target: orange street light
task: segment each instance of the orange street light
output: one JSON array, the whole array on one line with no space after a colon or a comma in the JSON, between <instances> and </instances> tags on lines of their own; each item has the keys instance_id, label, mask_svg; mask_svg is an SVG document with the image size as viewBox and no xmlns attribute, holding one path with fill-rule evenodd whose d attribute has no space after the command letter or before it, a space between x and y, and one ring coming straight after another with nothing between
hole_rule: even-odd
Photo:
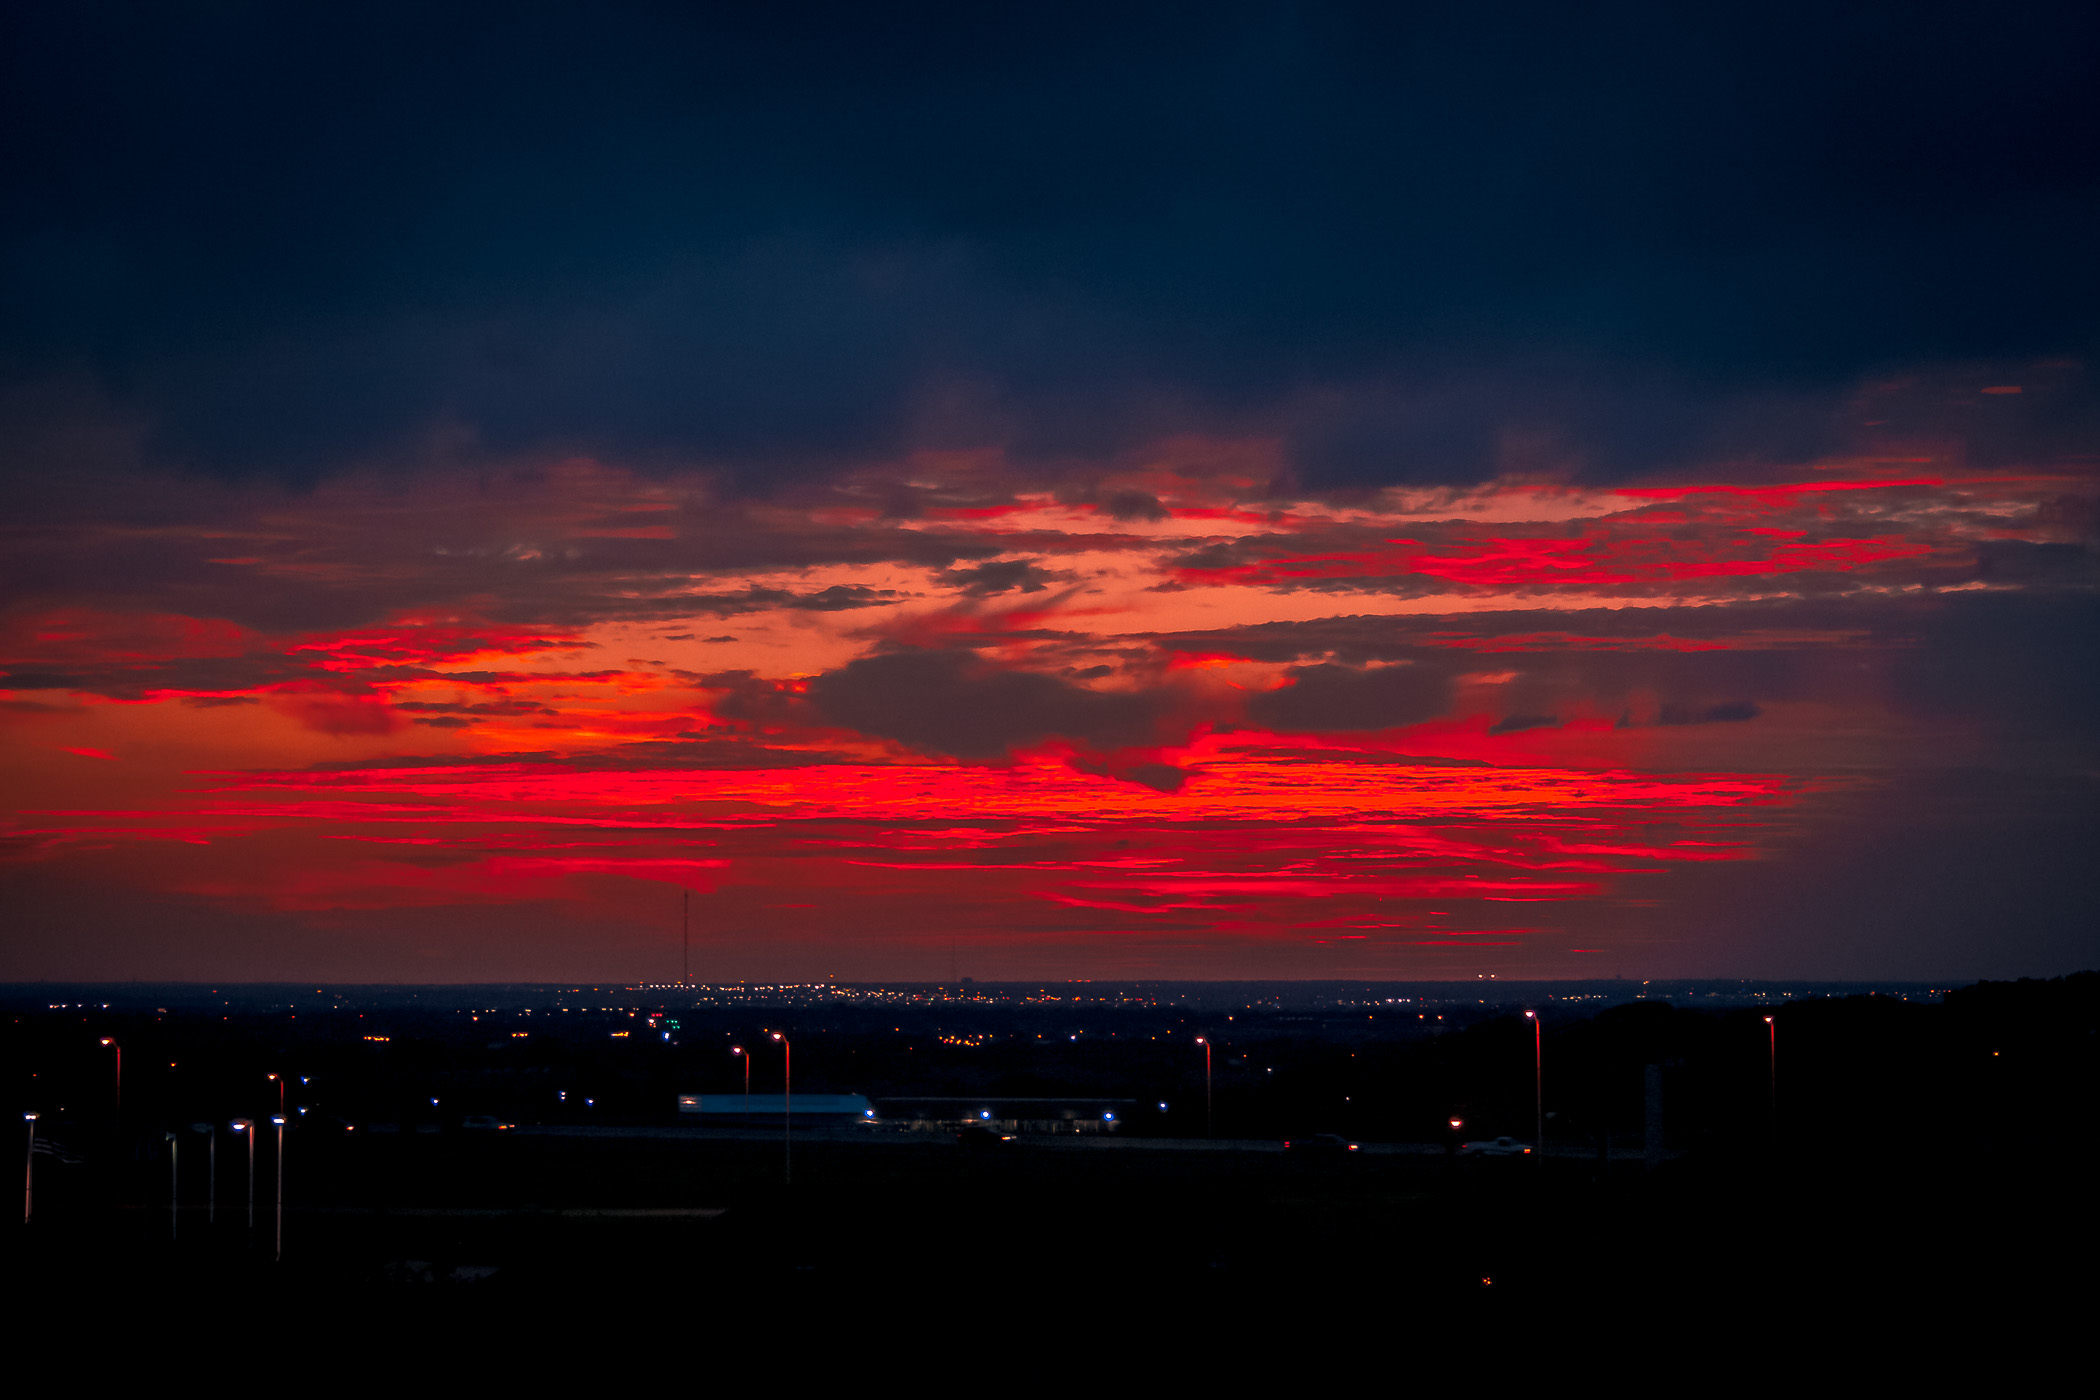
<instances>
[{"instance_id":1,"label":"orange street light","mask_svg":"<svg viewBox=\"0 0 2100 1400\"><path fill-rule=\"evenodd\" d=\"M1766 1015L1763 1019L1768 1029L1768 1111L1776 1119L1776 1024L1774 1016Z\"/></svg>"},{"instance_id":2,"label":"orange street light","mask_svg":"<svg viewBox=\"0 0 2100 1400\"><path fill-rule=\"evenodd\" d=\"M115 1056L115 1104L118 1121L121 1129L121 1046L113 1037L101 1037L99 1044L112 1048Z\"/></svg>"},{"instance_id":3,"label":"orange street light","mask_svg":"<svg viewBox=\"0 0 2100 1400\"><path fill-rule=\"evenodd\" d=\"M175 1133L171 1131L163 1131L162 1138L168 1144L170 1159L170 1216L171 1240L178 1239L179 1230L179 1142Z\"/></svg>"},{"instance_id":4,"label":"orange street light","mask_svg":"<svg viewBox=\"0 0 2100 1400\"><path fill-rule=\"evenodd\" d=\"M784 1184L791 1184L791 1047L789 1041L782 1033L772 1032L770 1038L782 1044L784 1056L783 1137L784 1151Z\"/></svg>"},{"instance_id":5,"label":"orange street light","mask_svg":"<svg viewBox=\"0 0 2100 1400\"><path fill-rule=\"evenodd\" d=\"M1525 1011L1525 1016L1534 1025L1535 1055L1535 1109L1536 1137L1539 1154L1543 1157L1544 1144L1543 1123L1542 1061L1542 1023L1535 1011Z\"/></svg>"},{"instance_id":6,"label":"orange street light","mask_svg":"<svg viewBox=\"0 0 2100 1400\"><path fill-rule=\"evenodd\" d=\"M1206 1074L1206 1138L1210 1139L1213 1135L1212 1057L1212 1046L1206 1037L1197 1037L1195 1043L1204 1047Z\"/></svg>"},{"instance_id":7,"label":"orange street light","mask_svg":"<svg viewBox=\"0 0 2100 1400\"><path fill-rule=\"evenodd\" d=\"M732 1046L732 1054L742 1057L744 1064L744 1116L748 1122L750 1111L751 1053L740 1046Z\"/></svg>"},{"instance_id":8,"label":"orange street light","mask_svg":"<svg viewBox=\"0 0 2100 1400\"><path fill-rule=\"evenodd\" d=\"M25 1167L25 1202L23 1219L25 1226L29 1223L33 1209L33 1171L34 1165L37 1113L30 1110L22 1115L27 1126L27 1147Z\"/></svg>"}]
</instances>

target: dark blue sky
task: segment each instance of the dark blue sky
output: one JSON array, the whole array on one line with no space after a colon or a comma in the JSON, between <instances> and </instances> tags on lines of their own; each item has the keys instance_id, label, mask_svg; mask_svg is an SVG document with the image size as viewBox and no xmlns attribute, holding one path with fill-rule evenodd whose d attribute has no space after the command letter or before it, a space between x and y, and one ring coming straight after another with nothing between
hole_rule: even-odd
<instances>
[{"instance_id":1,"label":"dark blue sky","mask_svg":"<svg viewBox=\"0 0 2100 1400\"><path fill-rule=\"evenodd\" d=\"M1308 485L1479 479L1499 433L1532 432L1590 476L1617 477L1712 462L1797 461L1840 446L1847 398L1875 375L2089 354L2096 330L2100 87L2091 81L2100 12L2088 5L449 5L51 4L6 7L0 371L17 396L61 384L145 425L154 456L197 471L303 479L443 436L496 454L556 450L735 469L750 482L913 446L1003 444L1020 457L1095 456L1182 428L1280 431ZM1981 456L2061 452L2089 438L2094 396L2079 382L1964 430Z\"/></svg>"}]
</instances>

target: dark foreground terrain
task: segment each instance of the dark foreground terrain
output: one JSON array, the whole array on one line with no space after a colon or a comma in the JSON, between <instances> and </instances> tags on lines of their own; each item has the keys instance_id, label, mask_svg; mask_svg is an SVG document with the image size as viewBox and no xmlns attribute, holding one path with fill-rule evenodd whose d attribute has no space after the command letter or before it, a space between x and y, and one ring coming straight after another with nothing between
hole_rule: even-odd
<instances>
[{"instance_id":1,"label":"dark foreground terrain","mask_svg":"<svg viewBox=\"0 0 2100 1400\"><path fill-rule=\"evenodd\" d=\"M932 1384L1133 1373L1223 1376L1281 1364L1322 1389L1371 1364L1401 1375L1533 1366L1627 1381L1680 1349L1767 1358L1811 1344L1866 1367L1995 1348L2019 1355L2082 1333L2094 1301L2094 978L1971 989L1926 1006L1838 1000L1786 1007L1795 1089L1773 1109L1770 1076L1738 1071L1737 1031L1765 1032L1761 1014L1630 1007L1559 1021L1543 1048L1568 1068L1547 1086L1547 1152L1504 1161L1459 1157L1414 1105L1460 1101L1492 1130L1528 1135L1534 1064L1522 1055L1507 1103L1481 1085L1509 1068L1510 1013L1483 1011L1458 1032L1347 1036L1299 1020L1231 1031L1251 1076L1219 1104L1225 1130L1292 1119L1362 1135L1362 1151L1306 1159L1254 1133L1209 1143L1170 1107L1142 1135L961 1144L949 1133L804 1129L785 1147L771 1130L691 1129L666 1108L584 1120L554 1108L507 1130L472 1130L443 1107L475 1082L492 1101L515 1089L465 1073L493 1040L432 1037L414 1072L370 1062L367 1082L334 1086L402 1122L289 1113L282 1261L276 1260L274 1103L237 1104L265 1120L249 1229L245 1143L218 1123L215 1203L204 1192L208 1139L187 1126L215 1106L141 1088L103 1122L69 1104L63 1158L37 1156L37 1218L10 1232L0 1268L28 1284L11 1316L32 1352L208 1364L215 1351L387 1380L437 1364L500 1376L579 1366L651 1382L675 1375L895 1371ZM49 1008L14 1020L17 1085L87 1031L120 1029L132 1054L221 1055L224 1073L191 1091L275 1097L263 1060L350 1073L314 1041L234 1020L97 1021ZM1201 1077L1118 1085L1071 1062L1026 1087L1201 1096ZM1673 1125L1658 1162L1644 1156L1642 1062L1667 1069ZM1295 1066L1308 1103L1264 1101L1272 1058ZM408 1087L441 1089L427 1123L407 1122ZM815 1048L819 1012L773 1014ZM834 1015L836 1047L859 1034Z\"/></svg>"}]
</instances>

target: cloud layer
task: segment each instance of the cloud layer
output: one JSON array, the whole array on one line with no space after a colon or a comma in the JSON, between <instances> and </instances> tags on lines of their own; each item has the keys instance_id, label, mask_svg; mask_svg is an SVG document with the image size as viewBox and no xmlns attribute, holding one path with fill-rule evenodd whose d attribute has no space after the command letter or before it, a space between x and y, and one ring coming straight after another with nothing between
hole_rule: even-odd
<instances>
[{"instance_id":1,"label":"cloud layer","mask_svg":"<svg viewBox=\"0 0 2100 1400\"><path fill-rule=\"evenodd\" d=\"M703 890L719 975L926 975L965 944L978 974L2049 973L2097 956L2088 880L2096 695L2100 112L2093 7L2035 2L1923 17L1912 7L1529 5L1466 12L1358 4L870 8L21 6L0 27L0 754L9 774L0 975L158 975L641 976L676 895Z\"/></svg>"}]
</instances>

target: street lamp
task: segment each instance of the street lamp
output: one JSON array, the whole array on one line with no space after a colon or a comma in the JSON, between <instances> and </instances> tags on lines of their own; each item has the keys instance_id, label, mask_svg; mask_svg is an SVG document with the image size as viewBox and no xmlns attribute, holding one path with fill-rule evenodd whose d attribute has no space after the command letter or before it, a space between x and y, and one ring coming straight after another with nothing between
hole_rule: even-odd
<instances>
[{"instance_id":1,"label":"street lamp","mask_svg":"<svg viewBox=\"0 0 2100 1400\"><path fill-rule=\"evenodd\" d=\"M1776 1024L1774 1016L1766 1015L1763 1019L1768 1029L1768 1110L1772 1117L1776 1119Z\"/></svg>"},{"instance_id":2,"label":"street lamp","mask_svg":"<svg viewBox=\"0 0 2100 1400\"><path fill-rule=\"evenodd\" d=\"M784 1057L783 1137L784 1149L784 1184L791 1184L791 1049L788 1039L781 1033L769 1033L772 1039L782 1044Z\"/></svg>"},{"instance_id":3,"label":"street lamp","mask_svg":"<svg viewBox=\"0 0 2100 1400\"><path fill-rule=\"evenodd\" d=\"M1535 1011L1525 1011L1525 1017L1532 1022L1534 1028L1535 1054L1535 1117L1538 1151L1542 1159L1544 1154L1542 1070L1542 1023Z\"/></svg>"},{"instance_id":4,"label":"street lamp","mask_svg":"<svg viewBox=\"0 0 2100 1400\"><path fill-rule=\"evenodd\" d=\"M285 1112L285 1080L278 1073L269 1073L265 1078L278 1084L280 1092L280 1116Z\"/></svg>"},{"instance_id":5,"label":"street lamp","mask_svg":"<svg viewBox=\"0 0 2100 1400\"><path fill-rule=\"evenodd\" d=\"M281 1114L273 1117L272 1121L276 1128L276 1182L274 1259L281 1262L282 1250L284 1155L284 1135L286 1124L286 1117Z\"/></svg>"},{"instance_id":6,"label":"street lamp","mask_svg":"<svg viewBox=\"0 0 2100 1400\"><path fill-rule=\"evenodd\" d=\"M1206 1072L1206 1138L1210 1139L1213 1135L1212 1059L1212 1047L1207 1038L1197 1037L1195 1043L1204 1047Z\"/></svg>"},{"instance_id":7,"label":"street lamp","mask_svg":"<svg viewBox=\"0 0 2100 1400\"><path fill-rule=\"evenodd\" d=\"M252 1238L254 1222L254 1202L255 1124L253 1120L245 1118L236 1118L229 1123L231 1131L245 1135L248 1148L247 1224Z\"/></svg>"},{"instance_id":8,"label":"street lamp","mask_svg":"<svg viewBox=\"0 0 2100 1400\"><path fill-rule=\"evenodd\" d=\"M179 1237L179 1145L175 1132L163 1131L162 1138L169 1145L171 1177L170 1217L171 1241Z\"/></svg>"},{"instance_id":9,"label":"street lamp","mask_svg":"<svg viewBox=\"0 0 2100 1400\"><path fill-rule=\"evenodd\" d=\"M732 1046L732 1054L742 1057L744 1064L744 1116L748 1123L750 1113L751 1053L740 1046Z\"/></svg>"},{"instance_id":10,"label":"street lamp","mask_svg":"<svg viewBox=\"0 0 2100 1400\"><path fill-rule=\"evenodd\" d=\"M215 1226L216 1201L216 1123L193 1123L190 1131L206 1134L208 1139L208 1185L207 1222L208 1228Z\"/></svg>"},{"instance_id":11,"label":"street lamp","mask_svg":"<svg viewBox=\"0 0 2100 1400\"><path fill-rule=\"evenodd\" d=\"M25 1193L24 1222L25 1226L30 1222L33 1206L33 1168L34 1164L36 1123L39 1116L36 1112L24 1112L23 1117L28 1126L27 1131L27 1150L25 1164Z\"/></svg>"},{"instance_id":12,"label":"street lamp","mask_svg":"<svg viewBox=\"0 0 2100 1400\"><path fill-rule=\"evenodd\" d=\"M121 1130L121 1045L112 1037L103 1037L99 1039L101 1045L112 1048L115 1054L115 1084L116 1116Z\"/></svg>"}]
</instances>

